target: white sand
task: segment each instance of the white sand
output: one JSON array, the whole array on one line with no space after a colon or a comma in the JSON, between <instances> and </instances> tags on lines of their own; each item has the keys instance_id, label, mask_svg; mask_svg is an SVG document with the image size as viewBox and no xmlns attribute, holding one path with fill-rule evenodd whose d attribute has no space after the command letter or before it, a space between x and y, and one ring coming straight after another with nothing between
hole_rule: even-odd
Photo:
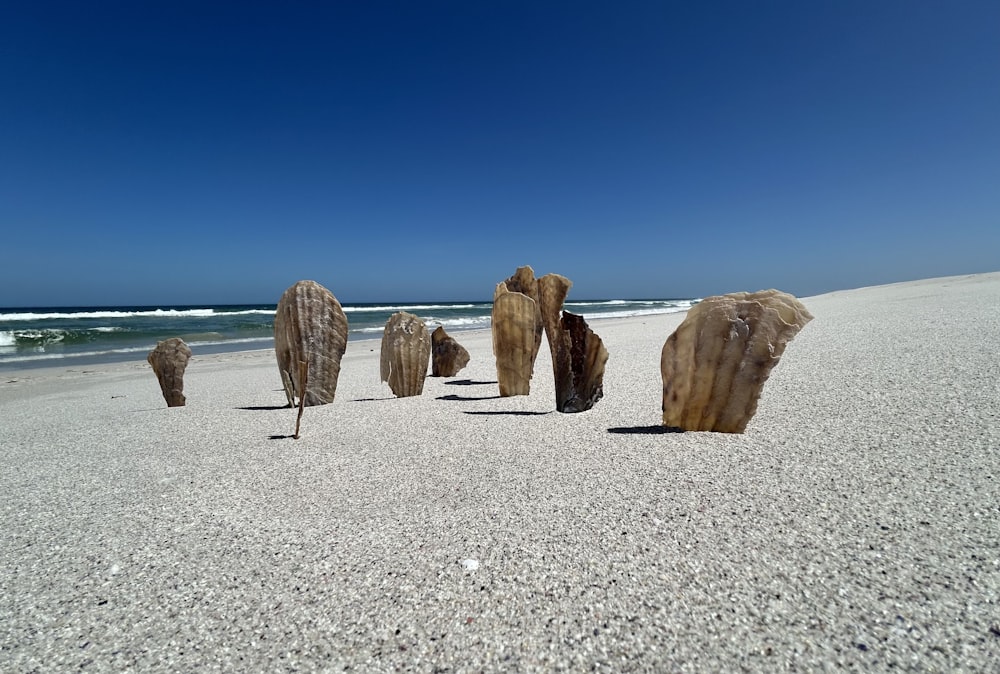
<instances>
[{"instance_id":1,"label":"white sand","mask_svg":"<svg viewBox=\"0 0 1000 674\"><path fill-rule=\"evenodd\" d=\"M744 435L650 433L660 420L659 351L682 314L593 323L610 351L604 398L590 413L556 414L547 347L543 344L530 397L498 399L487 333L457 333L474 358L456 379L428 379L422 397L396 400L378 377L378 342L350 343L334 404L305 410L300 441L284 438L294 430L295 412L286 408L272 353L258 352L195 358L185 378L188 406L168 410L146 363L2 373L0 383L0 671L394 671L698 671L914 668L929 671L997 671L1000 662L1000 273L840 292L803 300L816 317L793 341L767 384L757 414Z\"/></svg>"}]
</instances>

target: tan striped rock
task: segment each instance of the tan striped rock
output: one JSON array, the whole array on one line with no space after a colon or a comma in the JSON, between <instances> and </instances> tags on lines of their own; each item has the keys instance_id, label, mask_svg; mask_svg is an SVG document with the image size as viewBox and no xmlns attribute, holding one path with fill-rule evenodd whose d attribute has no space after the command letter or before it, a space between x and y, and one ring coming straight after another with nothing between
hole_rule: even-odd
<instances>
[{"instance_id":1,"label":"tan striped rock","mask_svg":"<svg viewBox=\"0 0 1000 674\"><path fill-rule=\"evenodd\" d=\"M289 406L296 407L296 399L304 399L305 406L328 404L334 400L342 357L346 349L348 334L348 321L339 302L331 292L315 281L302 280L285 290L279 301L275 318L275 350L279 369ZM303 361L307 367L306 387L302 386L300 380L300 365Z\"/></svg>"},{"instance_id":2,"label":"tan striped rock","mask_svg":"<svg viewBox=\"0 0 1000 674\"><path fill-rule=\"evenodd\" d=\"M663 425L687 430L742 433L756 412L759 397L772 369L777 365L788 343L813 317L803 305L791 295L775 290L752 293L741 292L706 298L690 309L684 321L665 342L661 355Z\"/></svg>"},{"instance_id":3,"label":"tan striped rock","mask_svg":"<svg viewBox=\"0 0 1000 674\"><path fill-rule=\"evenodd\" d=\"M390 317L385 327L381 347L381 379L389 384L390 388L397 397L417 396L421 394L427 372L431 349L431 339L425 324L416 316L407 312L397 312Z\"/></svg>"}]
</instances>

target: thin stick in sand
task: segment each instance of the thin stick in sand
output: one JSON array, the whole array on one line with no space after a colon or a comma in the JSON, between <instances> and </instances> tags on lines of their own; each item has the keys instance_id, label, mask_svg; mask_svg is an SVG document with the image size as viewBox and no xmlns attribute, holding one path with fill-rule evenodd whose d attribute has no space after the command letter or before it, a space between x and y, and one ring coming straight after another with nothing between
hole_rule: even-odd
<instances>
[{"instance_id":1,"label":"thin stick in sand","mask_svg":"<svg viewBox=\"0 0 1000 674\"><path fill-rule=\"evenodd\" d=\"M308 361L299 361L300 387L299 406L293 439L299 439L300 425L305 405L305 394L308 378Z\"/></svg>"}]
</instances>

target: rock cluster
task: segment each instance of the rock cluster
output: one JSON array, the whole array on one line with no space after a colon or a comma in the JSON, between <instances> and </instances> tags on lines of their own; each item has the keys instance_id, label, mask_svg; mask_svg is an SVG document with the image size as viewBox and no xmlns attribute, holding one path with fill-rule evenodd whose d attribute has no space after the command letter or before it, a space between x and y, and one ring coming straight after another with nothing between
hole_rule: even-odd
<instances>
[{"instance_id":1,"label":"rock cluster","mask_svg":"<svg viewBox=\"0 0 1000 674\"><path fill-rule=\"evenodd\" d=\"M561 310L572 282L558 274L548 274L536 280L530 266L518 268L513 276L498 285L495 293L492 317L493 342L497 365L498 381L501 396L526 395L530 392L530 381L543 330L548 340L552 356L556 393L556 410L562 412L577 412L589 409L603 396L603 373L608 354L599 337L588 328L583 318Z\"/></svg>"}]
</instances>

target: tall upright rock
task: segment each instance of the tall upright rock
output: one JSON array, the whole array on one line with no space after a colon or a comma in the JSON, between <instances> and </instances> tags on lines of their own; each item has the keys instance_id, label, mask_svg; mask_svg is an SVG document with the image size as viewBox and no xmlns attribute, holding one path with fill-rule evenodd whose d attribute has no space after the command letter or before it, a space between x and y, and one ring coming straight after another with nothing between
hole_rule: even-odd
<instances>
[{"instance_id":1,"label":"tall upright rock","mask_svg":"<svg viewBox=\"0 0 1000 674\"><path fill-rule=\"evenodd\" d=\"M407 312L397 312L388 319L381 344L380 365L381 380L389 384L390 388L397 397L417 396L421 394L426 376L431 350L431 341L429 333L423 321L415 315Z\"/></svg>"},{"instance_id":2,"label":"tall upright rock","mask_svg":"<svg viewBox=\"0 0 1000 674\"><path fill-rule=\"evenodd\" d=\"M557 412L574 413L591 409L603 396L603 375L609 355L600 338L588 326L583 317L561 310L573 282L559 274L548 274L538 279L541 318L550 347L555 385Z\"/></svg>"},{"instance_id":3,"label":"tall upright rock","mask_svg":"<svg viewBox=\"0 0 1000 674\"><path fill-rule=\"evenodd\" d=\"M776 290L767 290L754 293L741 292L706 298L690 309L684 321L665 342L661 355L663 425L687 430L742 433L756 412L760 395L772 369L777 365L788 343L812 318L805 306L793 296Z\"/></svg>"},{"instance_id":4,"label":"tall upright rock","mask_svg":"<svg viewBox=\"0 0 1000 674\"><path fill-rule=\"evenodd\" d=\"M538 325L536 302L530 297L519 292L508 292L501 282L495 297L492 310L492 326L493 348L496 361L498 384L501 397L528 395L530 391L530 384L538 343L536 337Z\"/></svg>"},{"instance_id":5,"label":"tall upright rock","mask_svg":"<svg viewBox=\"0 0 1000 674\"><path fill-rule=\"evenodd\" d=\"M331 292L315 281L302 280L285 290L279 301L275 318L275 349L278 365L289 406L296 407L296 398L304 398L305 406L328 404L334 400L342 357L346 349L348 337L348 320L340 304ZM306 363L308 375L305 387L300 382L300 363Z\"/></svg>"},{"instance_id":6,"label":"tall upright rock","mask_svg":"<svg viewBox=\"0 0 1000 674\"><path fill-rule=\"evenodd\" d=\"M501 396L528 395L534 365L541 343L543 328L539 304L539 288L532 267L522 266L510 277L496 286L492 314L492 332L494 352L497 364L498 382Z\"/></svg>"},{"instance_id":7,"label":"tall upright rock","mask_svg":"<svg viewBox=\"0 0 1000 674\"><path fill-rule=\"evenodd\" d=\"M192 353L187 344L181 338L172 338L157 343L156 347L148 353L147 360L152 367L160 385L162 394L169 407L185 406L186 398L183 392L183 376Z\"/></svg>"}]
</instances>

